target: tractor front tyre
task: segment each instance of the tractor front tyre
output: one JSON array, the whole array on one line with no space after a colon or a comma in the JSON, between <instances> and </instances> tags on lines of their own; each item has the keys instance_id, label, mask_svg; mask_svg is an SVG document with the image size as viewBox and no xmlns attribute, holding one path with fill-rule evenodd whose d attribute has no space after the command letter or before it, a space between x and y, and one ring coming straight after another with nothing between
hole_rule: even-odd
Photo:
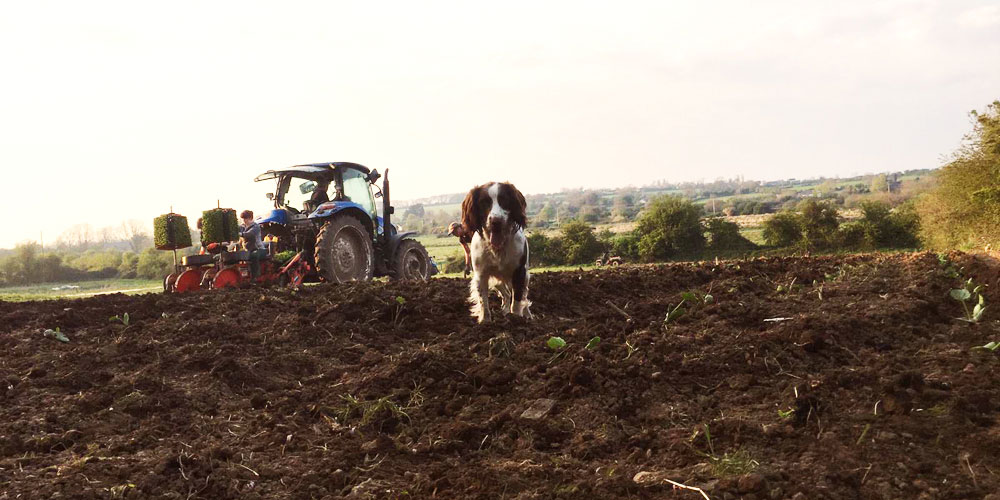
<instances>
[{"instance_id":1,"label":"tractor front tyre","mask_svg":"<svg viewBox=\"0 0 1000 500\"><path fill-rule=\"evenodd\" d=\"M343 215L325 223L317 236L315 250L315 260L319 276L326 282L341 283L352 281L369 281L373 278L374 251L370 234L357 218L351 216Z\"/></svg>"},{"instance_id":2,"label":"tractor front tyre","mask_svg":"<svg viewBox=\"0 0 1000 500\"><path fill-rule=\"evenodd\" d=\"M401 241L397 247L392 264L392 278L396 280L421 281L427 281L430 275L430 266L428 253L421 243L413 239L407 238Z\"/></svg>"}]
</instances>

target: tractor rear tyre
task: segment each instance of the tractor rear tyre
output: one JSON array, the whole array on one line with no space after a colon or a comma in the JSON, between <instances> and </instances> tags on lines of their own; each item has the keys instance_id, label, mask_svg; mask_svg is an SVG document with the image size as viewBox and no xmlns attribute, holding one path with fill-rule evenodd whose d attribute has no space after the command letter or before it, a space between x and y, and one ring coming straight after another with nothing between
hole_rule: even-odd
<instances>
[{"instance_id":1,"label":"tractor rear tyre","mask_svg":"<svg viewBox=\"0 0 1000 500\"><path fill-rule=\"evenodd\" d=\"M429 278L429 267L430 267L428 254L423 245L414 239L406 238L401 241L397 247L392 264L392 276L394 280L425 281Z\"/></svg>"},{"instance_id":2,"label":"tractor rear tyre","mask_svg":"<svg viewBox=\"0 0 1000 500\"><path fill-rule=\"evenodd\" d=\"M374 253L372 241L369 232L356 217L342 215L327 222L320 230L316 240L315 259L319 276L327 282L338 283L353 281L370 281L373 275Z\"/></svg>"}]
</instances>

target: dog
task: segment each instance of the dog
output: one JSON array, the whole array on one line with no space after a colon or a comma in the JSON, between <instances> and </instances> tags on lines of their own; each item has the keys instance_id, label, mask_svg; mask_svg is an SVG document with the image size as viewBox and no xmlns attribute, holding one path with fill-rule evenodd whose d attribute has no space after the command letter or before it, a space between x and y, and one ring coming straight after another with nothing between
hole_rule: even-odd
<instances>
[{"instance_id":1,"label":"dog","mask_svg":"<svg viewBox=\"0 0 1000 500\"><path fill-rule=\"evenodd\" d=\"M526 202L522 193L510 182L491 182L471 188L462 204L462 221L460 227L450 226L450 231L458 237L467 250L473 271L470 286L471 315L480 323L490 322L489 293L491 288L495 288L501 295L501 309L504 314L510 313L527 318L532 318L528 297L529 271L529 248L525 232L526 222Z\"/></svg>"}]
</instances>

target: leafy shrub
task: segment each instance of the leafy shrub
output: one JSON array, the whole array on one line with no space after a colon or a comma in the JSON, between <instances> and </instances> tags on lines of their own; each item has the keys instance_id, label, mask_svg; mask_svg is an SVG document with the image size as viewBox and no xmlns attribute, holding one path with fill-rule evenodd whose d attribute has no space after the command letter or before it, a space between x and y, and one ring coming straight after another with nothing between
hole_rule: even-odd
<instances>
[{"instance_id":1,"label":"leafy shrub","mask_svg":"<svg viewBox=\"0 0 1000 500\"><path fill-rule=\"evenodd\" d=\"M807 248L814 249L825 249L835 246L837 231L839 225L837 209L831 203L826 201L807 200L800 205L803 234L803 241Z\"/></svg>"},{"instance_id":2,"label":"leafy shrub","mask_svg":"<svg viewBox=\"0 0 1000 500\"><path fill-rule=\"evenodd\" d=\"M767 219L764 223L763 237L767 245L778 247L785 247L794 245L798 243L802 240L803 234L802 222L800 216L794 212L786 211L777 214Z\"/></svg>"},{"instance_id":3,"label":"leafy shrub","mask_svg":"<svg viewBox=\"0 0 1000 500\"><path fill-rule=\"evenodd\" d=\"M1000 195L1000 101L993 101L982 114L974 111L970 114L974 122L973 130L966 138L968 144L955 153L953 160L936 172L938 186L920 199L917 208L924 241L932 248L976 247L988 244L997 245L1000 241Z\"/></svg>"},{"instance_id":4,"label":"leafy shrub","mask_svg":"<svg viewBox=\"0 0 1000 500\"><path fill-rule=\"evenodd\" d=\"M444 273L460 273L465 271L465 257L464 252L459 254L450 256L444 259L444 260L441 264L441 271Z\"/></svg>"},{"instance_id":5,"label":"leafy shrub","mask_svg":"<svg viewBox=\"0 0 1000 500\"><path fill-rule=\"evenodd\" d=\"M639 238L633 233L617 235L610 238L608 242L608 249L610 253L628 259L637 259L639 256Z\"/></svg>"},{"instance_id":6,"label":"leafy shrub","mask_svg":"<svg viewBox=\"0 0 1000 500\"><path fill-rule=\"evenodd\" d=\"M602 246L595 234L593 228L584 222L579 220L570 220L559 227L562 234L562 242L565 255L564 263L569 264L578 264L589 263L595 260L602 252Z\"/></svg>"},{"instance_id":7,"label":"leafy shrub","mask_svg":"<svg viewBox=\"0 0 1000 500\"><path fill-rule=\"evenodd\" d=\"M679 256L696 254L705 248L705 239L699 219L703 212L703 208L684 198L669 195L652 198L637 220L635 233L638 237L638 254L645 261L661 260Z\"/></svg>"},{"instance_id":8,"label":"leafy shrub","mask_svg":"<svg viewBox=\"0 0 1000 500\"><path fill-rule=\"evenodd\" d=\"M868 246L868 240L866 237L866 229L863 223L859 222L850 222L841 225L838 230L838 234L837 238L839 246L849 249L871 249L875 247Z\"/></svg>"},{"instance_id":9,"label":"leafy shrub","mask_svg":"<svg viewBox=\"0 0 1000 500\"><path fill-rule=\"evenodd\" d=\"M705 230L708 236L708 248L713 251L734 250L747 250L756 247L754 243L742 236L739 226L735 223L727 221L720 217L712 217L705 220Z\"/></svg>"},{"instance_id":10,"label":"leafy shrub","mask_svg":"<svg viewBox=\"0 0 1000 500\"><path fill-rule=\"evenodd\" d=\"M527 236L529 248L530 264L532 266L542 266L546 261L546 257L549 250L551 239L545 235L539 232L532 232Z\"/></svg>"},{"instance_id":11,"label":"leafy shrub","mask_svg":"<svg viewBox=\"0 0 1000 500\"><path fill-rule=\"evenodd\" d=\"M866 249L887 248L912 248L918 246L919 217L911 204L906 204L899 207L894 211L890 209L889 205L883 202L869 200L861 203L862 217L858 222L852 224L849 236L845 231L841 231L842 245L849 248L862 248Z\"/></svg>"},{"instance_id":12,"label":"leafy shrub","mask_svg":"<svg viewBox=\"0 0 1000 500\"><path fill-rule=\"evenodd\" d=\"M132 252L123 252L120 263L118 267L118 276L122 278L127 278L129 279L137 277L137 271L139 256Z\"/></svg>"},{"instance_id":13,"label":"leafy shrub","mask_svg":"<svg viewBox=\"0 0 1000 500\"><path fill-rule=\"evenodd\" d=\"M136 271L138 277L146 279L161 279L165 276L173 271L173 257L171 253L159 251L153 248L146 248L138 257Z\"/></svg>"}]
</instances>

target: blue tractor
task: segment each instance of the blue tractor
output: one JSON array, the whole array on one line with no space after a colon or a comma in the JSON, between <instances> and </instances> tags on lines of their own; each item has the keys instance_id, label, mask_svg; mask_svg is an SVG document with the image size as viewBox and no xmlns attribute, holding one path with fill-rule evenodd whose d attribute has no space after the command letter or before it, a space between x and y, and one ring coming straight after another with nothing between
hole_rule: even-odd
<instances>
[{"instance_id":1,"label":"blue tractor","mask_svg":"<svg viewBox=\"0 0 1000 500\"><path fill-rule=\"evenodd\" d=\"M297 251L296 259L304 260L305 280L333 282L365 281L381 275L400 280L425 280L438 271L422 244L412 238L413 232L401 232L390 222L394 209L390 203L388 169L380 190L376 183L381 174L362 165L348 162L331 162L298 165L265 172L255 178L256 182L276 180L275 191L267 193L275 208L256 219L273 254L289 250ZM375 198L382 198L381 216L376 209Z\"/></svg>"}]
</instances>

